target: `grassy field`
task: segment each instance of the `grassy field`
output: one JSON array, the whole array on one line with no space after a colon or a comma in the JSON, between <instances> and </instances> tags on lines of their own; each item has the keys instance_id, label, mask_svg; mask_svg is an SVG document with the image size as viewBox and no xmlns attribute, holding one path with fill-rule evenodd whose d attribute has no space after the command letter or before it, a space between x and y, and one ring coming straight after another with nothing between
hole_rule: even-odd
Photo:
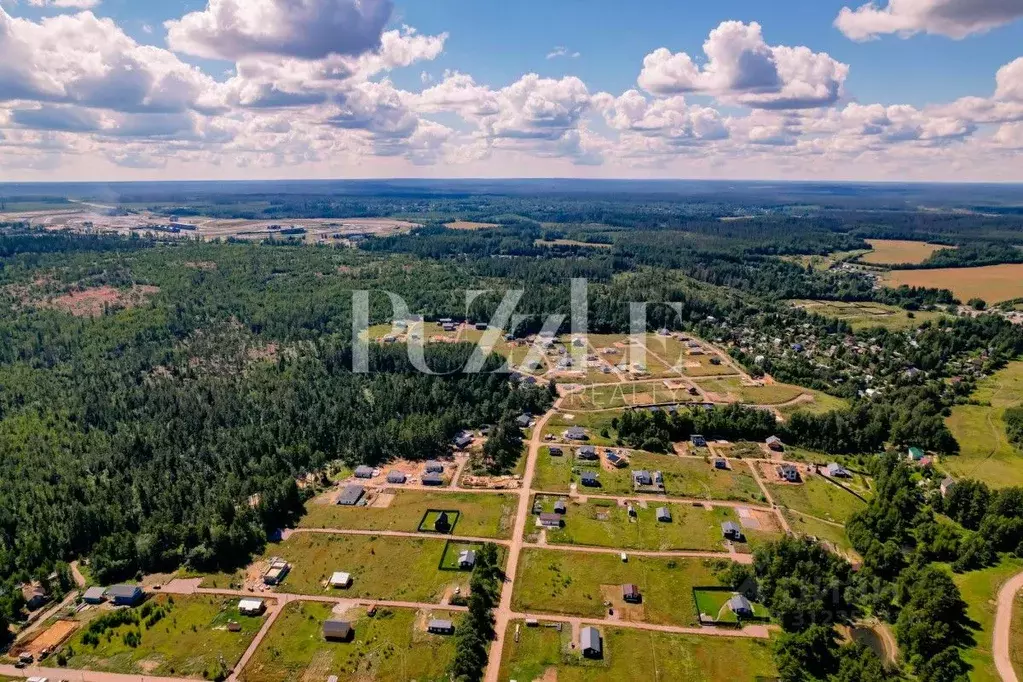
<instances>
[{"instance_id":1,"label":"grassy field","mask_svg":"<svg viewBox=\"0 0 1023 682\"><path fill-rule=\"evenodd\" d=\"M628 406L674 403L682 404L694 401L698 397L691 396L686 389L670 389L664 386L663 381L650 381L641 383L622 383L614 385L589 387L580 392L567 395L562 405L564 410L586 410L620 408ZM613 381L613 376L605 379Z\"/></svg>"},{"instance_id":2,"label":"grassy field","mask_svg":"<svg viewBox=\"0 0 1023 682\"><path fill-rule=\"evenodd\" d=\"M633 505L637 516L630 519L627 509L610 500L593 500L584 504L569 503L564 529L546 531L547 542L551 544L573 544L627 549L670 550L725 551L720 524L726 521L740 522L735 509L718 507L711 510L686 504L672 504L648 503L645 508L640 504ZM781 532L763 532L748 530L747 537L751 544L781 537ZM673 518L669 523L656 520L656 508L667 505Z\"/></svg>"},{"instance_id":3,"label":"grassy field","mask_svg":"<svg viewBox=\"0 0 1023 682\"><path fill-rule=\"evenodd\" d=\"M961 301L965 302L973 298L980 298L991 304L1023 297L1023 264L1002 264L982 267L913 270L899 270L888 272L883 281L886 285L896 287L904 284L911 286L948 289Z\"/></svg>"},{"instance_id":4,"label":"grassy field","mask_svg":"<svg viewBox=\"0 0 1023 682\"><path fill-rule=\"evenodd\" d=\"M960 445L960 455L942 458L942 466L956 477L978 479L995 488L1023 485L1023 454L1007 440L1003 416L1005 409L1023 401L1023 362L1011 362L1006 368L981 381L971 398L982 405L961 405L953 407L946 424Z\"/></svg>"},{"instance_id":5,"label":"grassy field","mask_svg":"<svg viewBox=\"0 0 1023 682\"><path fill-rule=\"evenodd\" d=\"M367 680L417 680L421 682L440 682L448 679L447 668L454 654L454 639L450 637L427 634L424 626L427 616L413 610L382 608L372 617L367 617L364 609L356 608L344 615L353 623L355 635L351 642L328 642L322 638L322 623L331 616L331 604L294 602L287 605L239 677L245 682L289 682L293 680L325 680L331 674L346 682L363 682ZM451 618L449 612L439 611L432 615L443 618Z\"/></svg>"},{"instance_id":6,"label":"grassy field","mask_svg":"<svg viewBox=\"0 0 1023 682\"><path fill-rule=\"evenodd\" d=\"M845 532L844 528L832 525L810 517L797 511L786 509L783 513L790 526L794 532L802 535L813 536L831 543L840 551L848 556L855 552Z\"/></svg>"},{"instance_id":7,"label":"grassy field","mask_svg":"<svg viewBox=\"0 0 1023 682\"><path fill-rule=\"evenodd\" d=\"M845 523L853 513L862 509L866 506L864 502L852 494L829 482L820 476L807 477L804 483L798 485L773 483L765 480L776 503L783 507L840 523Z\"/></svg>"},{"instance_id":8,"label":"grassy field","mask_svg":"<svg viewBox=\"0 0 1023 682\"><path fill-rule=\"evenodd\" d=\"M630 467L610 471L597 468L602 486L593 492L603 494L624 495L633 494L632 470L660 470L663 474L666 493L671 496L756 502L763 501L762 492L746 466L739 462L734 463L731 471L715 470L710 463L699 459L683 458L672 455L644 453L637 452L630 455ZM551 491L568 491L567 486ZM578 486L580 493L585 494L586 488ZM578 475L573 475L573 479L578 481Z\"/></svg>"},{"instance_id":9,"label":"grassy field","mask_svg":"<svg viewBox=\"0 0 1023 682\"><path fill-rule=\"evenodd\" d=\"M466 589L469 575L438 569L447 542L445 536L424 536L425 539L303 533L296 533L285 542L269 547L266 556L280 556L293 565L280 590L287 592L312 595L333 594L346 597L425 602L438 602L448 587L457 586ZM344 590L332 591L325 583L334 571L350 572L353 580L352 586ZM210 586L223 587L224 577L205 581ZM229 576L228 582L239 582L241 575Z\"/></svg>"},{"instance_id":10,"label":"grassy field","mask_svg":"<svg viewBox=\"0 0 1023 682\"><path fill-rule=\"evenodd\" d=\"M671 559L630 556L627 563L622 563L616 554L587 554L582 561L577 553L526 548L521 554L513 600L513 608L521 612L551 613L595 617L606 616L604 586L615 595L620 595L620 585L635 583L644 597L638 619L651 623L693 626L698 625L698 615L690 592L692 587L718 585L714 567L726 565L728 560Z\"/></svg>"},{"instance_id":11,"label":"grassy field","mask_svg":"<svg viewBox=\"0 0 1023 682\"><path fill-rule=\"evenodd\" d=\"M1010 654L1014 670L1018 677L1023 677L1023 594L1017 593L1013 607L1010 633Z\"/></svg>"},{"instance_id":12,"label":"grassy field","mask_svg":"<svg viewBox=\"0 0 1023 682\"><path fill-rule=\"evenodd\" d=\"M1000 564L987 569L952 576L968 606L967 611L968 617L980 626L973 633L976 642L973 648L964 652L964 659L974 667L969 676L972 682L999 682L1000 678L995 667L992 652L993 631L996 608L995 601L999 589L1009 578L1023 570L1023 560L1012 558L1005 558ZM1020 651L1021 639L1016 639L1011 642L1015 644L1014 651Z\"/></svg>"},{"instance_id":13,"label":"grassy field","mask_svg":"<svg viewBox=\"0 0 1023 682\"><path fill-rule=\"evenodd\" d=\"M937 251L951 247L915 241L897 240L875 240L867 239L867 243L872 247L872 251L866 253L859 259L862 263L881 265L890 265L921 264Z\"/></svg>"},{"instance_id":14,"label":"grassy field","mask_svg":"<svg viewBox=\"0 0 1023 682\"><path fill-rule=\"evenodd\" d=\"M801 395L811 393L810 389L804 389L800 387L786 384L773 384L761 386L745 386L738 377L728 377L715 379L697 380L698 385L706 391L717 394L723 399L762 405L775 405L793 400Z\"/></svg>"},{"instance_id":15,"label":"grassy field","mask_svg":"<svg viewBox=\"0 0 1023 682\"><path fill-rule=\"evenodd\" d=\"M533 489L537 490L555 492L567 492L572 481L572 470L574 463L574 448L563 448L564 454L559 457L551 457L547 447L542 447L539 452L533 479L531 484Z\"/></svg>"},{"instance_id":16,"label":"grassy field","mask_svg":"<svg viewBox=\"0 0 1023 682\"><path fill-rule=\"evenodd\" d=\"M528 628L520 621L511 621L506 635L499 679L523 682L555 679L559 682L597 682L613 680L685 680L693 682L708 682L771 679L777 676L772 657L770 642L761 640L678 635L604 626L600 628L604 644L605 657L598 661L587 660L570 648L571 629L567 624L560 630L544 627ZM556 675L544 675L550 670L556 671ZM514 635L517 627L519 635L516 642Z\"/></svg>"},{"instance_id":17,"label":"grassy field","mask_svg":"<svg viewBox=\"0 0 1023 682\"><path fill-rule=\"evenodd\" d=\"M808 266L820 271L828 270L834 265L868 253L870 252L866 250L855 250L849 251L834 252L825 256L821 255L804 255L782 256L779 259L800 264L805 268Z\"/></svg>"},{"instance_id":18,"label":"grassy field","mask_svg":"<svg viewBox=\"0 0 1023 682\"><path fill-rule=\"evenodd\" d=\"M459 518L451 534L477 537L510 538L517 499L510 495L433 492L398 490L389 506L384 508L370 507L345 507L335 504L307 503L307 512L300 522L300 527L375 530L416 531L421 518L428 509L459 511Z\"/></svg>"},{"instance_id":19,"label":"grassy field","mask_svg":"<svg viewBox=\"0 0 1023 682\"><path fill-rule=\"evenodd\" d=\"M603 429L607 429L611 434L611 420L620 414L616 412L581 413L577 412L573 413L558 412L549 419L543 431L543 435L552 434L559 441L563 440L563 432L571 426L579 426L586 429L589 439L585 442L592 445L614 445L613 437L605 437L600 434Z\"/></svg>"},{"instance_id":20,"label":"grassy field","mask_svg":"<svg viewBox=\"0 0 1023 682\"><path fill-rule=\"evenodd\" d=\"M869 302L849 302L802 300L793 300L792 305L816 314L845 321L856 331L876 327L882 327L894 331L917 328L922 323L939 319L944 314L932 311L918 311L910 312L896 306Z\"/></svg>"},{"instance_id":21,"label":"grassy field","mask_svg":"<svg viewBox=\"0 0 1023 682\"><path fill-rule=\"evenodd\" d=\"M697 590L694 594L695 601L700 613L708 618L720 623L736 624L740 622L738 616L727 607L727 603L735 593L730 591L718 590ZM769 612L761 603L751 602L754 616L758 618L770 618Z\"/></svg>"},{"instance_id":22,"label":"grassy field","mask_svg":"<svg viewBox=\"0 0 1023 682\"><path fill-rule=\"evenodd\" d=\"M63 648L70 668L110 672L190 677L200 677L220 670L219 663L223 659L228 670L240 658L262 625L264 618L241 616L237 610L237 599L220 596L178 596L158 595L149 601L167 609L166 615L152 626L125 624L110 630L111 638L101 635L96 646L84 644L85 627L80 628ZM124 643L124 634L130 631L141 632L141 642L136 648ZM228 621L235 621L242 627L240 632L227 631ZM94 609L85 613L95 616L111 612Z\"/></svg>"}]
</instances>

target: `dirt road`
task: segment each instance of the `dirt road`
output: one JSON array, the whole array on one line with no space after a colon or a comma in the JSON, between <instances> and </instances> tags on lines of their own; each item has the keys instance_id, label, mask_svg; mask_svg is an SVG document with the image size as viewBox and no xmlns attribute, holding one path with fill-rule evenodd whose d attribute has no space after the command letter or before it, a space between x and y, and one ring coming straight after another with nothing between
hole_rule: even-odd
<instances>
[{"instance_id":1,"label":"dirt road","mask_svg":"<svg viewBox=\"0 0 1023 682\"><path fill-rule=\"evenodd\" d=\"M566 545L550 544L545 543L523 543L523 547L568 552L618 555L622 553L633 556L661 558L690 558L729 559L741 564L752 564L752 555L725 552L682 550L639 550L578 545Z\"/></svg>"},{"instance_id":2,"label":"dirt road","mask_svg":"<svg viewBox=\"0 0 1023 682\"><path fill-rule=\"evenodd\" d=\"M1011 631L1012 611L1015 601L1016 594L1023 588L1023 572L1014 576L1001 587L997 599L997 607L994 630L993 653L997 670L1003 682L1019 682L1013 666L1010 653L1011 649Z\"/></svg>"},{"instance_id":3,"label":"dirt road","mask_svg":"<svg viewBox=\"0 0 1023 682\"><path fill-rule=\"evenodd\" d=\"M59 680L70 680L70 682L180 682L192 680L203 682L200 678L160 677L148 675L121 674L74 670L63 668L52 668L33 666L23 669L18 669L11 665L0 665L0 675L15 678L26 678L35 676L48 678L52 682Z\"/></svg>"}]
</instances>

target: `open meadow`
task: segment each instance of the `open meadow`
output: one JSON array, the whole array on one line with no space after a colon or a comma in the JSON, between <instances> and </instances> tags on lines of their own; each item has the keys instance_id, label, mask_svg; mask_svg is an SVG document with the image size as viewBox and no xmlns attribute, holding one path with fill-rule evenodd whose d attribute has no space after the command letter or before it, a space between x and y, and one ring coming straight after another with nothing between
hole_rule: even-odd
<instances>
[{"instance_id":1,"label":"open meadow","mask_svg":"<svg viewBox=\"0 0 1023 682\"><path fill-rule=\"evenodd\" d=\"M908 311L896 306L872 302L852 302L805 300L794 300L790 303L795 307L803 309L811 313L847 322L855 331L877 327L881 327L893 331L913 329L926 322L936 320L943 317L943 313L932 311Z\"/></svg>"},{"instance_id":2,"label":"open meadow","mask_svg":"<svg viewBox=\"0 0 1023 682\"><path fill-rule=\"evenodd\" d=\"M964 659L974 667L970 672L970 682L999 682L1001 679L996 670L992 653L992 647L997 594L1002 585L1016 574L1023 570L1023 560L1007 557L995 566L962 574L954 574L953 579L958 587L967 606L967 617L979 626L971 633L975 641L972 647L964 651ZM1010 651L1014 653L1014 664L1019 671L1019 652L1023 650L1023 634L1017 629L1010 641ZM1019 602L1017 598L1015 611L1019 612Z\"/></svg>"},{"instance_id":3,"label":"open meadow","mask_svg":"<svg viewBox=\"0 0 1023 682\"><path fill-rule=\"evenodd\" d=\"M600 682L610 680L684 680L692 682L749 681L773 679L777 674L772 658L770 642L763 640L682 635L618 628L610 624L600 627L605 653L603 660L586 660L571 648L571 629L567 623L559 630L542 623L543 627L526 627L522 621L510 621L502 658L500 679L527 682L553 680L560 682Z\"/></svg>"},{"instance_id":4,"label":"open meadow","mask_svg":"<svg viewBox=\"0 0 1023 682\"><path fill-rule=\"evenodd\" d=\"M866 507L866 503L851 493L826 480L823 476L815 475L808 477L803 473L804 482L799 484L782 483L774 482L765 476L765 482L768 486L774 500L779 506L838 523L845 523L852 514Z\"/></svg>"},{"instance_id":5,"label":"open meadow","mask_svg":"<svg viewBox=\"0 0 1023 682\"><path fill-rule=\"evenodd\" d=\"M924 242L903 240L886 240L868 239L867 242L873 249L861 256L858 260L863 263L879 265L888 265L921 264L937 251L954 247L932 244Z\"/></svg>"},{"instance_id":6,"label":"open meadow","mask_svg":"<svg viewBox=\"0 0 1023 682\"><path fill-rule=\"evenodd\" d=\"M368 616L364 608L358 606L335 614L330 603L292 602L287 605L239 677L244 682L290 682L294 680L325 680L332 675L342 682L363 682L367 680L417 680L421 682L441 682L448 679L447 669L454 654L454 638L426 633L425 626L430 617L452 619L452 613L440 610L428 614L408 609L380 608L373 617ZM345 619L353 624L354 634L350 642L326 641L322 634L322 623L332 617Z\"/></svg>"}]
</instances>

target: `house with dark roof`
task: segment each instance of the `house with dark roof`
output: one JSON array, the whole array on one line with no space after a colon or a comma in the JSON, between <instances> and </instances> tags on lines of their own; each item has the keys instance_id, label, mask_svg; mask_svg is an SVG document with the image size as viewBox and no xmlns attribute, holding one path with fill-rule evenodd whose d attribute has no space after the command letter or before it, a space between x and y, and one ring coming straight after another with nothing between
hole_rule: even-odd
<instances>
[{"instance_id":1,"label":"house with dark roof","mask_svg":"<svg viewBox=\"0 0 1023 682\"><path fill-rule=\"evenodd\" d=\"M374 474L374 468L367 466L363 465L356 468L354 474L356 478L365 479L369 479L373 478Z\"/></svg>"},{"instance_id":2,"label":"house with dark roof","mask_svg":"<svg viewBox=\"0 0 1023 682\"><path fill-rule=\"evenodd\" d=\"M715 458L714 463L714 468L720 470L727 470L728 468L727 460L724 458Z\"/></svg>"},{"instance_id":3,"label":"house with dark roof","mask_svg":"<svg viewBox=\"0 0 1023 682\"><path fill-rule=\"evenodd\" d=\"M49 601L49 596L40 583L36 582L22 584L20 588L25 608L29 611L34 611L40 608Z\"/></svg>"},{"instance_id":4,"label":"house with dark roof","mask_svg":"<svg viewBox=\"0 0 1023 682\"><path fill-rule=\"evenodd\" d=\"M634 486L649 486L653 485L653 478L650 472L643 470L637 470L632 473Z\"/></svg>"},{"instance_id":5,"label":"house with dark roof","mask_svg":"<svg viewBox=\"0 0 1023 682\"><path fill-rule=\"evenodd\" d=\"M452 635L456 631L452 621L443 619L431 619L428 623L427 631L432 634L445 635Z\"/></svg>"},{"instance_id":6,"label":"house with dark roof","mask_svg":"<svg viewBox=\"0 0 1023 682\"><path fill-rule=\"evenodd\" d=\"M444 473L444 466L441 462L434 460L428 460L425 464L425 469L424 469L426 473Z\"/></svg>"},{"instance_id":7,"label":"house with dark roof","mask_svg":"<svg viewBox=\"0 0 1023 682\"><path fill-rule=\"evenodd\" d=\"M721 524L722 532L724 538L729 540L738 541L742 541L744 537L741 527L733 521L726 521Z\"/></svg>"},{"instance_id":8,"label":"house with dark roof","mask_svg":"<svg viewBox=\"0 0 1023 682\"><path fill-rule=\"evenodd\" d=\"M664 506L657 508L656 513L656 517L659 522L672 522L672 517L669 508Z\"/></svg>"},{"instance_id":9,"label":"house with dark roof","mask_svg":"<svg viewBox=\"0 0 1023 682\"><path fill-rule=\"evenodd\" d=\"M601 637L598 630L595 627L587 626L580 631L580 648L584 657L594 659L599 659L603 657L603 650Z\"/></svg>"},{"instance_id":10,"label":"house with dark roof","mask_svg":"<svg viewBox=\"0 0 1023 682\"><path fill-rule=\"evenodd\" d=\"M620 455L611 451L607 456L607 462L616 468L622 468L626 466L626 462L624 458Z\"/></svg>"},{"instance_id":11,"label":"house with dark roof","mask_svg":"<svg viewBox=\"0 0 1023 682\"><path fill-rule=\"evenodd\" d=\"M362 498L365 493L365 489L360 485L351 484L346 486L341 492L336 499L336 504L344 506L355 506Z\"/></svg>"},{"instance_id":12,"label":"house with dark roof","mask_svg":"<svg viewBox=\"0 0 1023 682\"><path fill-rule=\"evenodd\" d=\"M566 430L564 433L566 439L574 441L583 441L589 439L585 431L582 427L574 426Z\"/></svg>"},{"instance_id":13,"label":"house with dark roof","mask_svg":"<svg viewBox=\"0 0 1023 682\"><path fill-rule=\"evenodd\" d=\"M697 434L693 434L690 438L691 444L695 447L706 447L707 443L706 438L702 435Z\"/></svg>"},{"instance_id":14,"label":"house with dark roof","mask_svg":"<svg viewBox=\"0 0 1023 682\"><path fill-rule=\"evenodd\" d=\"M559 457L564 455L562 448L558 447L550 447L549 452L550 456L555 457Z\"/></svg>"},{"instance_id":15,"label":"house with dark roof","mask_svg":"<svg viewBox=\"0 0 1023 682\"><path fill-rule=\"evenodd\" d=\"M563 524L563 520L561 514L551 513L541 513L539 516L540 526L547 528L561 528Z\"/></svg>"},{"instance_id":16,"label":"house with dark roof","mask_svg":"<svg viewBox=\"0 0 1023 682\"><path fill-rule=\"evenodd\" d=\"M642 599L640 592L635 584L626 584L622 586L622 597L625 602L635 604L641 603Z\"/></svg>"},{"instance_id":17,"label":"house with dark roof","mask_svg":"<svg viewBox=\"0 0 1023 682\"><path fill-rule=\"evenodd\" d=\"M334 618L324 621L322 628L323 635L326 640L348 642L354 637L354 630L350 622Z\"/></svg>"},{"instance_id":18,"label":"house with dark roof","mask_svg":"<svg viewBox=\"0 0 1023 682\"><path fill-rule=\"evenodd\" d=\"M729 599L728 604L729 608L736 616L747 617L754 615L754 613L752 605L746 597L741 594L736 594Z\"/></svg>"},{"instance_id":19,"label":"house with dark roof","mask_svg":"<svg viewBox=\"0 0 1023 682\"><path fill-rule=\"evenodd\" d=\"M390 484L402 484L406 483L407 479L406 474L400 471L395 470L388 472L386 480Z\"/></svg>"},{"instance_id":20,"label":"house with dark roof","mask_svg":"<svg viewBox=\"0 0 1023 682\"><path fill-rule=\"evenodd\" d=\"M472 444L473 438L471 433L464 432L457 435L453 440L454 447L458 449L463 449Z\"/></svg>"},{"instance_id":21,"label":"house with dark roof","mask_svg":"<svg viewBox=\"0 0 1023 682\"><path fill-rule=\"evenodd\" d=\"M446 511L442 511L438 515L434 523L434 530L439 533L448 533L451 529L451 524L449 516Z\"/></svg>"},{"instance_id":22,"label":"house with dark roof","mask_svg":"<svg viewBox=\"0 0 1023 682\"><path fill-rule=\"evenodd\" d=\"M528 428L532 422L532 417L527 414L522 414L517 417L515 421L517 426L521 428Z\"/></svg>"},{"instance_id":23,"label":"house with dark roof","mask_svg":"<svg viewBox=\"0 0 1023 682\"><path fill-rule=\"evenodd\" d=\"M598 458L598 454L596 448L590 445L580 446L576 451L576 458L580 460L589 461L596 461Z\"/></svg>"},{"instance_id":24,"label":"house with dark roof","mask_svg":"<svg viewBox=\"0 0 1023 682\"><path fill-rule=\"evenodd\" d=\"M784 450L783 444L780 438L776 436L770 436L765 441L768 446L772 451L776 451L780 452Z\"/></svg>"},{"instance_id":25,"label":"house with dark roof","mask_svg":"<svg viewBox=\"0 0 1023 682\"><path fill-rule=\"evenodd\" d=\"M435 486L439 486L444 484L444 479L442 475L435 473L427 473L423 475L421 480L424 485Z\"/></svg>"},{"instance_id":26,"label":"house with dark roof","mask_svg":"<svg viewBox=\"0 0 1023 682\"><path fill-rule=\"evenodd\" d=\"M563 515L567 513L567 506L564 500L558 499L554 504L554 512L557 514Z\"/></svg>"},{"instance_id":27,"label":"house with dark roof","mask_svg":"<svg viewBox=\"0 0 1023 682\"><path fill-rule=\"evenodd\" d=\"M583 486L588 487L599 487L600 483L596 473L588 471L585 471L580 474L580 481Z\"/></svg>"},{"instance_id":28,"label":"house with dark roof","mask_svg":"<svg viewBox=\"0 0 1023 682\"><path fill-rule=\"evenodd\" d=\"M141 602L144 597L144 592L141 587L134 585L126 585L122 584L112 586L106 590L106 596L111 600L113 604L120 606L133 606Z\"/></svg>"}]
</instances>

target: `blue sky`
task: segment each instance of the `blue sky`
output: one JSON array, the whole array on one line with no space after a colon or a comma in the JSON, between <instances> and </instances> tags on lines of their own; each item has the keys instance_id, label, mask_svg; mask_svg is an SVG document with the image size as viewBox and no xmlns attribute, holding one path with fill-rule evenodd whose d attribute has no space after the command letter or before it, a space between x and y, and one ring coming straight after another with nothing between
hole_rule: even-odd
<instances>
[{"instance_id":1,"label":"blue sky","mask_svg":"<svg viewBox=\"0 0 1023 682\"><path fill-rule=\"evenodd\" d=\"M720 3L519 0L515 2L358 0L0 0L0 59L43 66L34 73L0 73L0 179L36 179L40 174L75 180L88 166L108 175L221 177L394 175L465 176L496 174L622 177L732 177L738 170L759 177L933 178L941 165L950 178L1002 179L1023 163L1023 1L992 0L979 9L971 0L878 0L873 6L833 0L728 0ZM710 64L703 45L712 36L719 58ZM240 29L223 17L240 15Z\"/></svg>"}]
</instances>

